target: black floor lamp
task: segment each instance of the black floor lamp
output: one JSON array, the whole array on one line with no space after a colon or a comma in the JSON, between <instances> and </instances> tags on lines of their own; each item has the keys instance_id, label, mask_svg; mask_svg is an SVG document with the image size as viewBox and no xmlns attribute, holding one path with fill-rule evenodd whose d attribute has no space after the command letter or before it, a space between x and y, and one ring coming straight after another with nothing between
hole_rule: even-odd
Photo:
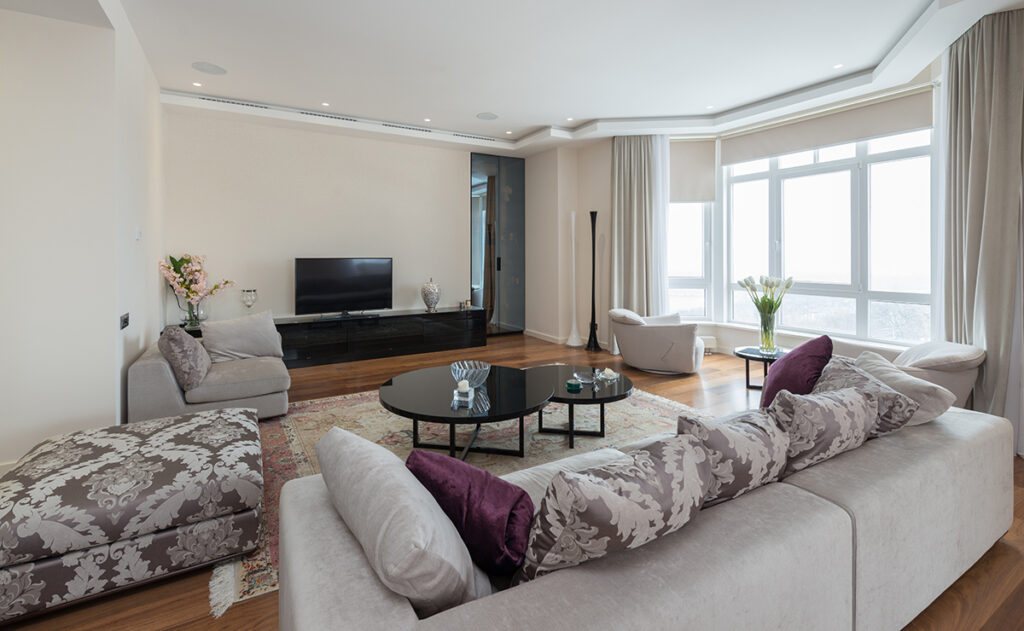
<instances>
[{"instance_id":1,"label":"black floor lamp","mask_svg":"<svg viewBox=\"0 0 1024 631\"><path fill-rule=\"evenodd\" d=\"M589 351L601 351L597 337L596 309L595 300L596 262L596 229L597 211L590 211L590 216L592 243L592 264L591 287L591 315L589 337L585 348Z\"/></svg>"}]
</instances>

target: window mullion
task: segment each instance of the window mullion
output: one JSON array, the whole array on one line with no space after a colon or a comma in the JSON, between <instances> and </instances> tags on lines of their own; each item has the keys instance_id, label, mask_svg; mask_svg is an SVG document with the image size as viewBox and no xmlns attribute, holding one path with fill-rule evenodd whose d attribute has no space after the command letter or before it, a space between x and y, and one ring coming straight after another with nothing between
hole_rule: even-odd
<instances>
[{"instance_id":1,"label":"window mullion","mask_svg":"<svg viewBox=\"0 0 1024 631\"><path fill-rule=\"evenodd\" d=\"M853 257L853 285L857 292L857 307L856 319L858 336L866 338L868 334L868 312L867 295L869 280L870 230L868 214L868 179L865 159L867 154L867 143L863 141L857 144L858 163L852 168L851 181L853 187L851 199L852 204L853 236L854 241L851 250Z\"/></svg>"},{"instance_id":2,"label":"window mullion","mask_svg":"<svg viewBox=\"0 0 1024 631\"><path fill-rule=\"evenodd\" d=\"M777 157L770 160L769 179L769 268L767 275L780 278L783 274L782 253L782 205L781 179L777 165Z\"/></svg>"}]
</instances>

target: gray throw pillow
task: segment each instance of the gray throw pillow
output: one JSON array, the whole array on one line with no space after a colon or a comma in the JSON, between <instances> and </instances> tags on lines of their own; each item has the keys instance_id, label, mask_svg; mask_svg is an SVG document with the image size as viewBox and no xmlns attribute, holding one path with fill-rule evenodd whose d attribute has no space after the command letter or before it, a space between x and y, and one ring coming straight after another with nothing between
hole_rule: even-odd
<instances>
[{"instance_id":1,"label":"gray throw pillow","mask_svg":"<svg viewBox=\"0 0 1024 631\"><path fill-rule=\"evenodd\" d=\"M271 312L265 311L260 313L229 320L202 322L201 327L203 342L213 362L217 362L256 357L283 357L281 338L274 324Z\"/></svg>"},{"instance_id":2,"label":"gray throw pillow","mask_svg":"<svg viewBox=\"0 0 1024 631\"><path fill-rule=\"evenodd\" d=\"M616 551L639 547L684 526L701 507L712 477L707 451L695 436L682 435L670 437L630 454L632 458L577 472L560 471L552 480L533 522L524 563L513 578L513 583L527 581L560 569L574 566Z\"/></svg>"},{"instance_id":3,"label":"gray throw pillow","mask_svg":"<svg viewBox=\"0 0 1024 631\"><path fill-rule=\"evenodd\" d=\"M737 497L744 493L779 479L787 463L787 453L790 443L789 435L762 409L739 412L709 422L682 414L678 419L678 433L692 435L700 439L709 453L713 478L708 493L705 498L705 507Z\"/></svg>"},{"instance_id":4,"label":"gray throw pillow","mask_svg":"<svg viewBox=\"0 0 1024 631\"><path fill-rule=\"evenodd\" d=\"M898 366L876 353L865 350L857 359L855 363L856 367L868 373L889 387L914 400L920 406L906 425L911 426L929 422L945 412L956 400L956 395L942 386L929 382L906 373Z\"/></svg>"},{"instance_id":5,"label":"gray throw pillow","mask_svg":"<svg viewBox=\"0 0 1024 631\"><path fill-rule=\"evenodd\" d=\"M469 552L458 531L431 494L406 467L404 462L389 450L335 426L316 445L318 461L333 506L362 547L367 561L382 583L394 592L406 597L420 616L425 617L491 593L491 584L485 573L473 564Z\"/></svg>"},{"instance_id":6,"label":"gray throw pillow","mask_svg":"<svg viewBox=\"0 0 1024 631\"><path fill-rule=\"evenodd\" d=\"M878 408L876 421L870 431L869 437L873 438L893 432L908 424L920 407L917 402L888 386L867 372L857 367L853 359L834 355L823 370L820 378L812 391L815 394L849 388L854 388L871 393L876 397Z\"/></svg>"},{"instance_id":7,"label":"gray throw pillow","mask_svg":"<svg viewBox=\"0 0 1024 631\"><path fill-rule=\"evenodd\" d=\"M788 458L785 475L796 472L858 447L864 443L877 416L878 403L874 393L849 388L840 390L808 395L795 395L786 390L779 391L767 411L790 436L790 444L787 454Z\"/></svg>"},{"instance_id":8,"label":"gray throw pillow","mask_svg":"<svg viewBox=\"0 0 1024 631\"><path fill-rule=\"evenodd\" d=\"M169 326L162 333L158 341L158 348L171 367L177 381L182 389L186 391L196 388L203 382L211 366L211 359L203 345L179 326Z\"/></svg>"}]
</instances>

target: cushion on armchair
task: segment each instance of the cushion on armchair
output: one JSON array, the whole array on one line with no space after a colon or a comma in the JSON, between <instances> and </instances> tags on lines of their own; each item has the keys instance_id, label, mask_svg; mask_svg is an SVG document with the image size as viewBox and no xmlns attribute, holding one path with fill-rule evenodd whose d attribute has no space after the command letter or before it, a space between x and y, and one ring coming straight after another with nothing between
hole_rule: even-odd
<instances>
[{"instance_id":1,"label":"cushion on armchair","mask_svg":"<svg viewBox=\"0 0 1024 631\"><path fill-rule=\"evenodd\" d=\"M613 322L630 325L645 325L645 319L636 313L627 309L616 308L609 310L609 316Z\"/></svg>"},{"instance_id":2,"label":"cushion on armchair","mask_svg":"<svg viewBox=\"0 0 1024 631\"><path fill-rule=\"evenodd\" d=\"M281 338L274 324L271 311L263 312L229 320L206 322L201 323L203 342L213 362L219 362L256 357L283 357Z\"/></svg>"},{"instance_id":3,"label":"cushion on armchair","mask_svg":"<svg viewBox=\"0 0 1024 631\"><path fill-rule=\"evenodd\" d=\"M189 334L180 326L173 325L165 328L160 337L157 345L161 353L169 364L180 387L185 391L198 387L205 379L211 367L211 359L203 344Z\"/></svg>"}]
</instances>

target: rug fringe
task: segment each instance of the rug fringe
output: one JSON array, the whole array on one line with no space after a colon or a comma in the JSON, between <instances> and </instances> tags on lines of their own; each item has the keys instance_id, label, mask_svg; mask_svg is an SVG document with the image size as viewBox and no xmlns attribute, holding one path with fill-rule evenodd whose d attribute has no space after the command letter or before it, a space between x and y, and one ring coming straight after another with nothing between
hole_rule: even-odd
<instances>
[{"instance_id":1,"label":"rug fringe","mask_svg":"<svg viewBox=\"0 0 1024 631\"><path fill-rule=\"evenodd\" d=\"M209 586L209 595L211 614L214 618L220 618L235 601L235 588L236 578L235 569L236 561L232 560L220 564L214 567Z\"/></svg>"}]
</instances>

